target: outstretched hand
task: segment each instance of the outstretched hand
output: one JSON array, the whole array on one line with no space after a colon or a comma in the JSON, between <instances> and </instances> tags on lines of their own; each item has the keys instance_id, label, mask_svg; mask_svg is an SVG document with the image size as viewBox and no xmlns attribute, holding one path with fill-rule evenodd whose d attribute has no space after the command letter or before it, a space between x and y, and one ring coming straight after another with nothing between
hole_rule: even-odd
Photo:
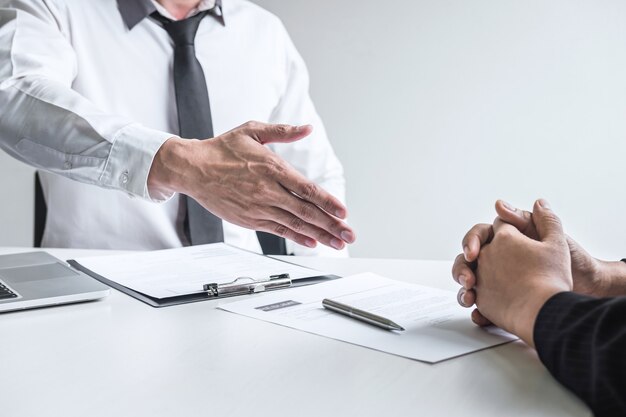
<instances>
[{"instance_id":1,"label":"outstretched hand","mask_svg":"<svg viewBox=\"0 0 626 417\"><path fill-rule=\"evenodd\" d=\"M313 128L309 126L272 125L258 122L249 122L224 134L209 140L197 140L170 138L163 145L155 157L148 180L149 187L163 192L179 192L193 198L218 217L245 228L272 233L308 247L315 247L318 242L336 249L343 249L346 243L353 243L355 239L354 231L343 221L347 216L347 209L339 200L303 176L264 145L268 143L287 143L299 140L309 135Z\"/></svg>"}]
</instances>

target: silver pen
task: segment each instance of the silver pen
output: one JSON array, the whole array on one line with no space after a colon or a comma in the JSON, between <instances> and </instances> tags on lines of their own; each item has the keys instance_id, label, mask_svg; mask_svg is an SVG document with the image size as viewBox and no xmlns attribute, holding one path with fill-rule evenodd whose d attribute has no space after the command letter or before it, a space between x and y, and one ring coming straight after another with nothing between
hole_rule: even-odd
<instances>
[{"instance_id":1,"label":"silver pen","mask_svg":"<svg viewBox=\"0 0 626 417\"><path fill-rule=\"evenodd\" d=\"M404 331L405 329L399 325L388 319L378 315L332 300L328 299L324 299L322 302L323 307L338 313L355 319L387 330L395 330Z\"/></svg>"}]
</instances>

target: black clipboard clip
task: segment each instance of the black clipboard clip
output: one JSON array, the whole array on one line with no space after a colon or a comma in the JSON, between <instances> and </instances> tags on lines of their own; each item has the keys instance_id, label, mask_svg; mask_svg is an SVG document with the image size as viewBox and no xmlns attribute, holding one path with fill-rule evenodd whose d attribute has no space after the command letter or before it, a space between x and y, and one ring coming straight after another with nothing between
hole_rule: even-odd
<instances>
[{"instance_id":1,"label":"black clipboard clip","mask_svg":"<svg viewBox=\"0 0 626 417\"><path fill-rule=\"evenodd\" d=\"M278 289L288 288L292 286L292 281L289 274L271 275L268 279L257 280L249 277L240 277L229 283L225 283L221 284L213 283L203 285L203 291L210 297L219 297L239 295L258 293Z\"/></svg>"}]
</instances>

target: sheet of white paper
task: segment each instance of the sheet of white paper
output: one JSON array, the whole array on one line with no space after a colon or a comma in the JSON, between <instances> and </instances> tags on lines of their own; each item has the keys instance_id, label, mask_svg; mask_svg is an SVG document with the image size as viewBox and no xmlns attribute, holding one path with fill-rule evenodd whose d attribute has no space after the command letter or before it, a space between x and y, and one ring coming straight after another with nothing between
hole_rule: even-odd
<instances>
[{"instance_id":1,"label":"sheet of white paper","mask_svg":"<svg viewBox=\"0 0 626 417\"><path fill-rule=\"evenodd\" d=\"M272 275L288 273L292 279L311 277L325 274L315 270L280 261L236 248L222 243L211 244L156 251L99 257L90 257L75 259L78 263L99 275L132 289L156 298L163 298L202 291L203 284L231 282L239 277L250 277L256 279L266 279Z\"/></svg>"},{"instance_id":2,"label":"sheet of white paper","mask_svg":"<svg viewBox=\"0 0 626 417\"><path fill-rule=\"evenodd\" d=\"M480 329L470 321L468 310L457 305L455 293L423 286L399 282L370 273L365 273L310 286L278 291L219 306L223 310L270 322L412 359L433 363L518 339L497 328ZM385 317L406 328L404 332L384 330L323 308L322 301L326 297Z\"/></svg>"}]
</instances>

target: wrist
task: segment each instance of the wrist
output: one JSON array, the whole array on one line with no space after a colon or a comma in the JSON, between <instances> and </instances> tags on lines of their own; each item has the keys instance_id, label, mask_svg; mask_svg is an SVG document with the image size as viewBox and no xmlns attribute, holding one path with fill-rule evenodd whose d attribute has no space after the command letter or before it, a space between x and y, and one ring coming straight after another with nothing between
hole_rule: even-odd
<instances>
[{"instance_id":1,"label":"wrist","mask_svg":"<svg viewBox=\"0 0 626 417\"><path fill-rule=\"evenodd\" d=\"M608 297L622 295L626 292L626 263L622 261L598 261L601 266L597 279L597 286L592 295L599 297Z\"/></svg>"},{"instance_id":2,"label":"wrist","mask_svg":"<svg viewBox=\"0 0 626 417\"><path fill-rule=\"evenodd\" d=\"M512 327L513 333L522 339L525 343L534 348L534 326L539 313L547 301L555 295L568 289L554 286L544 286L534 291L530 292L523 302L521 306L515 310L521 313L515 321Z\"/></svg>"},{"instance_id":3,"label":"wrist","mask_svg":"<svg viewBox=\"0 0 626 417\"><path fill-rule=\"evenodd\" d=\"M188 163L191 150L194 141L176 137L172 137L165 141L155 156L150 170L147 183L148 187L151 192L155 191L159 193L171 193L180 192L185 193L185 177L183 169Z\"/></svg>"}]
</instances>

